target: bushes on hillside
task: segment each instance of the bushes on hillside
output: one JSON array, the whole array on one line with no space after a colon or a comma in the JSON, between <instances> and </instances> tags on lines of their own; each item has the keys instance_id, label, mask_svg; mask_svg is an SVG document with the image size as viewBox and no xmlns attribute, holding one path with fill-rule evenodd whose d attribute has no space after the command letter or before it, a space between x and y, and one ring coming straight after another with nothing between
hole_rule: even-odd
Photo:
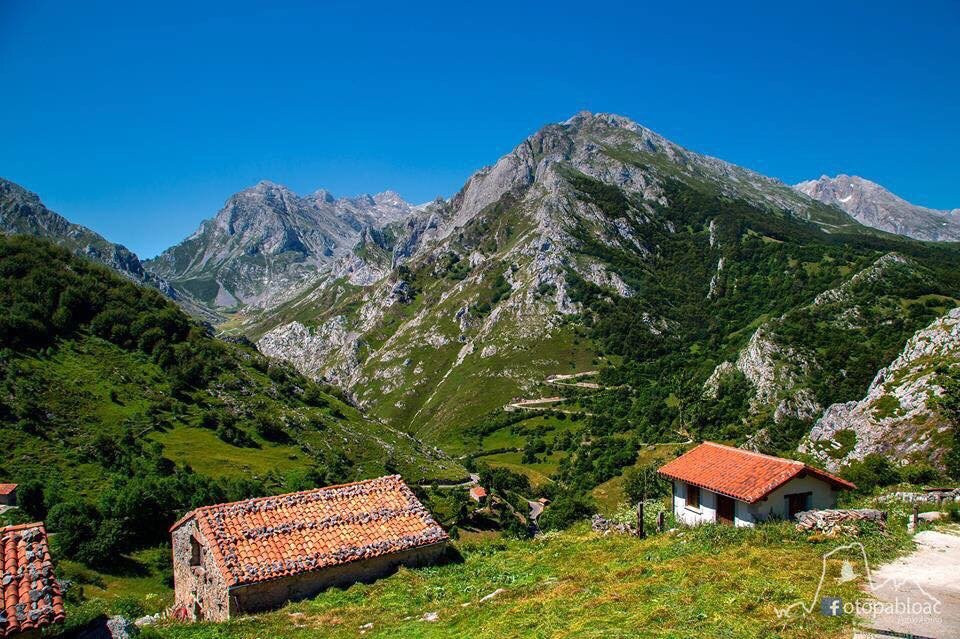
<instances>
[{"instance_id":1,"label":"bushes on hillside","mask_svg":"<svg viewBox=\"0 0 960 639\"><path fill-rule=\"evenodd\" d=\"M0 315L0 346L17 350L42 348L49 345L56 339L87 331L124 349L143 352L166 370L175 393L206 385L225 366L226 348L208 336L204 328L194 325L181 311L158 292L118 277L101 266L72 256L65 250L38 239L22 236L10 236L0 239L0 304L7 311Z\"/></svg>"},{"instance_id":2,"label":"bushes on hillside","mask_svg":"<svg viewBox=\"0 0 960 639\"><path fill-rule=\"evenodd\" d=\"M856 484L859 491L868 493L879 487L889 486L900 482L902 478L899 469L888 458L879 454L873 453L865 456L863 460L856 461L847 466L841 473L844 478Z\"/></svg>"},{"instance_id":3,"label":"bushes on hillside","mask_svg":"<svg viewBox=\"0 0 960 639\"><path fill-rule=\"evenodd\" d=\"M510 491L525 496L530 494L532 489L528 478L524 475L509 470L505 468L493 468L486 466L481 466L478 471L480 484L490 491L505 497Z\"/></svg>"},{"instance_id":4,"label":"bushes on hillside","mask_svg":"<svg viewBox=\"0 0 960 639\"><path fill-rule=\"evenodd\" d=\"M596 512L596 508L592 501L583 493L572 490L564 490L555 494L552 501L539 518L538 523L543 530L559 530L564 529L575 523L591 516Z\"/></svg>"}]
</instances>

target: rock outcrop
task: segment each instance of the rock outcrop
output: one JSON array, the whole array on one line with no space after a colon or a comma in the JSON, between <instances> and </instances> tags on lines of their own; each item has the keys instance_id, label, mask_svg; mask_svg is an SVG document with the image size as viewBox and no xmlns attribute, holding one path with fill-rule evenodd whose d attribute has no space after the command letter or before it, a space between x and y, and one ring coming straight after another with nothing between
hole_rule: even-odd
<instances>
[{"instance_id":1,"label":"rock outcrop","mask_svg":"<svg viewBox=\"0 0 960 639\"><path fill-rule=\"evenodd\" d=\"M960 361L960 308L955 308L913 336L896 359L877 373L865 397L860 400L831 405L814 425L808 437L800 446L800 450L813 455L829 468L834 469L851 460L860 459L871 453L882 453L897 459L939 460L945 452L938 433L944 432L951 426L938 415L931 401L943 392L938 383L938 368L957 365Z\"/></svg>"}]
</instances>

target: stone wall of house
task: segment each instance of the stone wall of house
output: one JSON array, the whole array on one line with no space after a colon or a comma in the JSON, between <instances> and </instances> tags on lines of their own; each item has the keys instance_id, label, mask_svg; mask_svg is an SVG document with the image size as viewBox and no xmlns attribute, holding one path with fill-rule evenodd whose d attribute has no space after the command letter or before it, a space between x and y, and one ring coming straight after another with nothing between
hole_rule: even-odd
<instances>
[{"instance_id":1,"label":"stone wall of house","mask_svg":"<svg viewBox=\"0 0 960 639\"><path fill-rule=\"evenodd\" d=\"M230 614L252 612L277 607L285 602L308 598L332 586L347 585L357 582L367 582L389 574L401 566L414 567L433 563L445 552L446 542L424 547L359 561L255 584L237 587L230 591Z\"/></svg>"},{"instance_id":2,"label":"stone wall of house","mask_svg":"<svg viewBox=\"0 0 960 639\"><path fill-rule=\"evenodd\" d=\"M172 549L175 602L176 607L183 607L192 618L199 620L223 621L229 618L230 609L226 582L209 549L208 543L199 529L195 520L190 520L172 532ZM193 550L191 538L196 539L200 550L199 565L191 565Z\"/></svg>"},{"instance_id":3,"label":"stone wall of house","mask_svg":"<svg viewBox=\"0 0 960 639\"><path fill-rule=\"evenodd\" d=\"M0 495L0 505L9 506L17 506L16 489L15 489L9 493L5 495Z\"/></svg>"}]
</instances>

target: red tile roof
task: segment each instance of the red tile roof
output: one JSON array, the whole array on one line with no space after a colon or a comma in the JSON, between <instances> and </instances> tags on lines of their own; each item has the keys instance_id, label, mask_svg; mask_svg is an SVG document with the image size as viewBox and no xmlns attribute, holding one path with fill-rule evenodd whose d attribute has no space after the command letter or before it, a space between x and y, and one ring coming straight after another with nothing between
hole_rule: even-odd
<instances>
[{"instance_id":1,"label":"red tile roof","mask_svg":"<svg viewBox=\"0 0 960 639\"><path fill-rule=\"evenodd\" d=\"M65 616L63 601L59 584L55 578L45 530L42 523L31 523L0 528L0 564L2 571L0 578L0 594L2 601L0 612L0 637L6 637L64 621Z\"/></svg>"},{"instance_id":2,"label":"red tile roof","mask_svg":"<svg viewBox=\"0 0 960 639\"><path fill-rule=\"evenodd\" d=\"M18 485L19 484L7 483L2 483L0 486L0 495L8 495L15 491Z\"/></svg>"},{"instance_id":3,"label":"red tile roof","mask_svg":"<svg viewBox=\"0 0 960 639\"><path fill-rule=\"evenodd\" d=\"M481 486L475 486L470 489L469 494L473 497L478 498L483 498L487 496L487 491Z\"/></svg>"},{"instance_id":4,"label":"red tile roof","mask_svg":"<svg viewBox=\"0 0 960 639\"><path fill-rule=\"evenodd\" d=\"M809 474L828 482L837 488L856 489L855 485L831 474L798 461L771 456L709 442L705 442L660 468L658 472L668 478L678 480L749 503L755 503L790 480L803 474Z\"/></svg>"},{"instance_id":5,"label":"red tile roof","mask_svg":"<svg viewBox=\"0 0 960 639\"><path fill-rule=\"evenodd\" d=\"M198 508L173 525L170 532L194 518L229 586L245 585L443 542L450 539L397 474L354 483L289 494Z\"/></svg>"}]
</instances>

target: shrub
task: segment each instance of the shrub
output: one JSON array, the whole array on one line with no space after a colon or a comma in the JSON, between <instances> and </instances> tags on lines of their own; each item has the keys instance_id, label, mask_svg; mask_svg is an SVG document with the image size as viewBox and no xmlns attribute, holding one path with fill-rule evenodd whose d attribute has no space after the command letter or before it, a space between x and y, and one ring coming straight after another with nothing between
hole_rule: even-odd
<instances>
[{"instance_id":1,"label":"shrub","mask_svg":"<svg viewBox=\"0 0 960 639\"><path fill-rule=\"evenodd\" d=\"M920 485L929 483L937 480L939 476L938 472L928 464L922 463L906 465L899 470L903 480L911 484Z\"/></svg>"},{"instance_id":2,"label":"shrub","mask_svg":"<svg viewBox=\"0 0 960 639\"><path fill-rule=\"evenodd\" d=\"M899 470L888 458L875 453L867 455L863 460L853 462L842 471L842 476L857 485L859 491L866 493L870 492L877 488L899 483L902 478Z\"/></svg>"},{"instance_id":3,"label":"shrub","mask_svg":"<svg viewBox=\"0 0 960 639\"><path fill-rule=\"evenodd\" d=\"M597 511L593 503L585 494L571 491L566 491L557 494L552 502L545 510L539 519L540 527L545 530L557 530L564 529L575 523L592 515Z\"/></svg>"}]
</instances>

